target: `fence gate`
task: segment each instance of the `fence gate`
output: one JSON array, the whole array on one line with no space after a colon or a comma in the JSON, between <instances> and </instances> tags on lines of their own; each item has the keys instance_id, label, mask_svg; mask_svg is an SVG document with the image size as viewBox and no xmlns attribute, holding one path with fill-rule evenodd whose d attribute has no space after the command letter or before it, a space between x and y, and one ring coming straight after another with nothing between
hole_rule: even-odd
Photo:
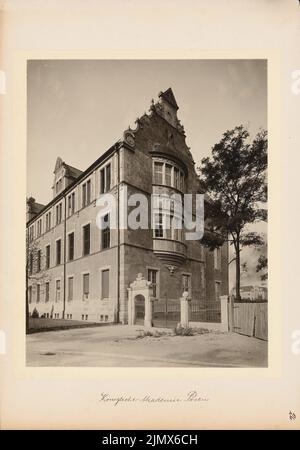
<instances>
[{"instance_id":1,"label":"fence gate","mask_svg":"<svg viewBox=\"0 0 300 450\"><path fill-rule=\"evenodd\" d=\"M158 327L175 328L180 321L180 299L168 299L167 295L166 295L158 300L153 302L153 326Z\"/></svg>"}]
</instances>

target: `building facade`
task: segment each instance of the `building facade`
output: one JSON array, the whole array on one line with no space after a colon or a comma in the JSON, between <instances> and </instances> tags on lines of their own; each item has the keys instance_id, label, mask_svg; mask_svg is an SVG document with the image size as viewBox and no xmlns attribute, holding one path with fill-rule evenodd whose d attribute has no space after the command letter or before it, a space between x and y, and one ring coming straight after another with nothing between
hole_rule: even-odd
<instances>
[{"instance_id":1,"label":"building facade","mask_svg":"<svg viewBox=\"0 0 300 450\"><path fill-rule=\"evenodd\" d=\"M144 229L123 229L120 225L120 200L126 189L128 197L134 194L142 194L151 202L151 194L170 195L177 194L177 198L182 199L185 193L195 194L202 192L192 155L185 141L185 131L177 116L178 106L171 88L159 94L158 102L152 102L149 112L136 120L136 129L128 128L119 140L84 171L71 167L60 158L56 161L53 184L53 199L46 205L37 204L32 197L27 201L28 281L28 299L30 315L35 311L39 316L98 322L128 323L128 289L139 273L152 284L152 295L155 299L154 325L163 325L169 313L169 321L177 321L178 303L184 291L190 293L192 320L205 321L216 319L220 310L220 296L228 294L228 245L212 252L202 246L201 241L186 240L186 230L174 227L176 216L172 210L169 215L170 228L164 226L165 215L160 213L148 217L149 226ZM99 213L98 198L109 192L115 200L117 207L116 213L117 227L108 227L100 230L97 224ZM137 309L136 323L143 314L143 306ZM108 225L111 219L108 213L103 219ZM129 213L134 206L128 206Z\"/></svg>"}]
</instances>

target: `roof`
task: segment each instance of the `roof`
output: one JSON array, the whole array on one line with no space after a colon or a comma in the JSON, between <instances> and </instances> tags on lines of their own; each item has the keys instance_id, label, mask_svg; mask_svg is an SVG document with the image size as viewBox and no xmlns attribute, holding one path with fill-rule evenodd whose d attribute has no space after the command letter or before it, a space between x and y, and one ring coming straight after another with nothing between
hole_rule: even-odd
<instances>
[{"instance_id":1,"label":"roof","mask_svg":"<svg viewBox=\"0 0 300 450\"><path fill-rule=\"evenodd\" d=\"M95 168L109 156L113 153L118 149L120 145L126 146L126 143L119 140L115 143L107 150L93 163L75 179L72 182L69 186L68 186L48 203L45 205L41 205L42 207L38 213L38 215L47 210L51 206L56 203L59 199L64 197L70 190L72 190L78 181L83 179ZM37 219L37 215L31 219L27 222L27 226L29 225ZM74 169L77 170L79 169Z\"/></svg>"},{"instance_id":2,"label":"roof","mask_svg":"<svg viewBox=\"0 0 300 450\"><path fill-rule=\"evenodd\" d=\"M32 211L30 212L37 214L45 207L45 205L35 202L32 205Z\"/></svg>"},{"instance_id":3,"label":"roof","mask_svg":"<svg viewBox=\"0 0 300 450\"><path fill-rule=\"evenodd\" d=\"M79 177L81 175L82 171L65 163L66 171L66 175L70 177L75 179Z\"/></svg>"},{"instance_id":4,"label":"roof","mask_svg":"<svg viewBox=\"0 0 300 450\"><path fill-rule=\"evenodd\" d=\"M177 110L179 109L179 108L172 90L170 86L165 92L161 92L159 95L159 97L164 99L165 100L172 106Z\"/></svg>"}]
</instances>

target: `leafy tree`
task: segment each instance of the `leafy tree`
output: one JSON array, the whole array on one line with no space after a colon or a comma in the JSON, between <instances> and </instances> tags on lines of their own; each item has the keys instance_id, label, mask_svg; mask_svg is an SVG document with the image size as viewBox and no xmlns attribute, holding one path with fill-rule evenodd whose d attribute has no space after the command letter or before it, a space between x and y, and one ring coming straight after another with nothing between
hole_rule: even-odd
<instances>
[{"instance_id":1,"label":"leafy tree","mask_svg":"<svg viewBox=\"0 0 300 450\"><path fill-rule=\"evenodd\" d=\"M260 255L258 259L258 263L256 267L256 272L263 272L260 277L261 277L262 282L263 281L267 280L268 276L268 271L267 273L268 265L268 260L267 256L263 255Z\"/></svg>"},{"instance_id":2,"label":"leafy tree","mask_svg":"<svg viewBox=\"0 0 300 450\"><path fill-rule=\"evenodd\" d=\"M25 296L26 302L26 334L29 330L29 285L32 285L37 282L42 283L49 281L50 277L48 272L45 268L45 256L41 250L39 244L38 240L34 240L30 238L28 230L27 229L26 240L26 292Z\"/></svg>"},{"instance_id":3,"label":"leafy tree","mask_svg":"<svg viewBox=\"0 0 300 450\"><path fill-rule=\"evenodd\" d=\"M265 130L259 131L253 141L249 142L249 131L242 125L224 133L220 142L214 145L211 157L203 158L199 169L200 181L208 197L205 210L206 231L201 242L212 251L227 242L234 247L235 256L231 262L235 260L236 270L236 297L240 300L240 289L241 267L240 257L241 249L246 246L258 246L263 244L263 238L257 233L247 231L247 225L263 220L267 221L267 212L264 204L267 200L266 170L267 166L267 134Z\"/></svg>"}]
</instances>

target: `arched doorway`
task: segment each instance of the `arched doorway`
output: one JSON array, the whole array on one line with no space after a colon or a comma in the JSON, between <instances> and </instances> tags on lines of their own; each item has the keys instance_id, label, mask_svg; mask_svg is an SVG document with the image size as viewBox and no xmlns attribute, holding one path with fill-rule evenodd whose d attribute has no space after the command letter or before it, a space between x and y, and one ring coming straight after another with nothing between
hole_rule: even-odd
<instances>
[{"instance_id":1,"label":"arched doorway","mask_svg":"<svg viewBox=\"0 0 300 450\"><path fill-rule=\"evenodd\" d=\"M135 305L135 324L142 325L144 325L145 313L145 298L143 295L139 294L140 295L136 295L134 299Z\"/></svg>"}]
</instances>

